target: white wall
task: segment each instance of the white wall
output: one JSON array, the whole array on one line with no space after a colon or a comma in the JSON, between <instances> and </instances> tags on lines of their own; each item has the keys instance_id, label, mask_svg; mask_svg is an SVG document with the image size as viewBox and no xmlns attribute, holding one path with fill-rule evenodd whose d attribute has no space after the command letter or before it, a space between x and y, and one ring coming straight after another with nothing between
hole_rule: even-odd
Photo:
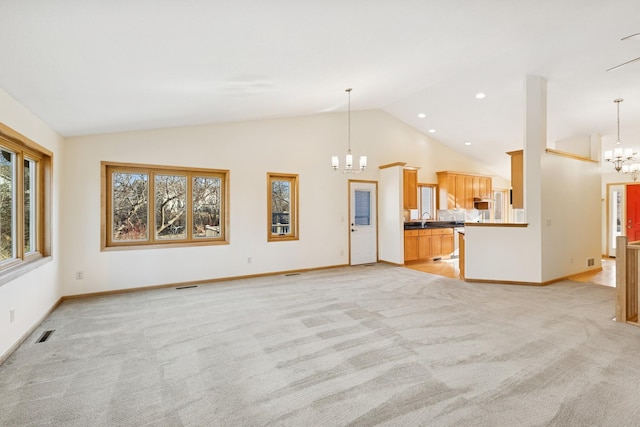
<instances>
[{"instance_id":1,"label":"white wall","mask_svg":"<svg viewBox=\"0 0 640 427\"><path fill-rule=\"evenodd\" d=\"M530 224L526 227L507 227L469 226L465 227L465 278L471 280L499 281L531 283L539 283L541 279L541 262L540 249L536 242L540 240L540 230L534 224Z\"/></svg>"},{"instance_id":2,"label":"white wall","mask_svg":"<svg viewBox=\"0 0 640 427\"><path fill-rule=\"evenodd\" d=\"M601 227L600 166L596 163L591 163L552 154L544 153L542 157L542 167L540 178L542 185L542 197L539 209L542 221L532 221L524 228L486 227L466 227L466 275L467 279L542 283L593 269L601 268ZM587 267L587 258L594 258L594 266Z\"/></svg>"},{"instance_id":3,"label":"white wall","mask_svg":"<svg viewBox=\"0 0 640 427\"><path fill-rule=\"evenodd\" d=\"M210 125L70 138L65 141L66 163L64 206L68 206L62 223L65 259L63 273L66 294L78 294L172 283L348 264L348 259L348 190L348 176L332 172L330 165L330 155L344 155L347 145L347 113L329 113L314 116ZM100 161L230 169L230 245L186 248L113 251L100 251ZM436 182L436 171L447 169L490 174L484 167L440 144L382 111L352 112L351 146L354 156L368 155L369 165L367 171L355 176L359 179L379 180L379 165L401 162L420 167L420 181ZM266 238L266 171L300 174L300 241L266 243ZM75 280L76 271L84 272L84 280Z\"/></svg>"},{"instance_id":4,"label":"white wall","mask_svg":"<svg viewBox=\"0 0 640 427\"><path fill-rule=\"evenodd\" d=\"M601 216L600 165L552 154L547 154L542 157L543 172L542 177L542 255L543 259L542 280L546 281L596 268L601 268L601 228L604 221ZM591 268L587 266L587 258L593 258L595 263Z\"/></svg>"},{"instance_id":5,"label":"white wall","mask_svg":"<svg viewBox=\"0 0 640 427\"><path fill-rule=\"evenodd\" d=\"M546 152L546 80L536 76L527 76L525 80L525 122L524 177L525 205L527 228L466 227L465 252L465 275L467 279L541 283L555 280L580 272L601 267L600 251L601 245L601 203L600 164ZM600 152L599 136L589 138L589 153ZM594 258L594 266L587 267L587 258Z\"/></svg>"},{"instance_id":6,"label":"white wall","mask_svg":"<svg viewBox=\"0 0 640 427\"><path fill-rule=\"evenodd\" d=\"M379 186L379 240L379 260L401 265L404 263L404 238L403 215L403 168L399 166L380 169Z\"/></svg>"},{"instance_id":7,"label":"white wall","mask_svg":"<svg viewBox=\"0 0 640 427\"><path fill-rule=\"evenodd\" d=\"M62 294L59 277L61 255L60 251L58 226L60 199L60 177L62 170L62 138L3 90L0 88L0 122L53 152L53 174L52 223L53 227L52 240L52 260L12 281L0 286L0 357L6 354L17 341L41 320L42 316L57 302ZM10 324L9 309L15 309L15 321Z\"/></svg>"}]
</instances>

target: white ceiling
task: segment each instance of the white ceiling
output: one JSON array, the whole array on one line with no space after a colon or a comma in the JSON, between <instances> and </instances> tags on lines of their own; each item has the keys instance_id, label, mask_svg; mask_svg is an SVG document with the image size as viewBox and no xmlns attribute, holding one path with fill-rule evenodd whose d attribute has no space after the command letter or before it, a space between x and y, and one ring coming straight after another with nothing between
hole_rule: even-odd
<instances>
[{"instance_id":1,"label":"white ceiling","mask_svg":"<svg viewBox=\"0 0 640 427\"><path fill-rule=\"evenodd\" d=\"M640 41L623 37L640 32L640 3L636 0L368 0L269 0L102 0L0 0L0 86L64 136L322 113L347 110L345 88L352 87L352 110L380 108L424 132L436 128L435 139L484 162L498 174L508 175L508 157L503 152L522 147L524 76L539 75L548 80L548 134L550 142L601 133L606 147L616 140L615 98L621 98L621 138L627 146L640 145L640 61L610 72L604 70L640 56ZM486 92L485 100L475 99L476 92Z\"/></svg>"}]
</instances>

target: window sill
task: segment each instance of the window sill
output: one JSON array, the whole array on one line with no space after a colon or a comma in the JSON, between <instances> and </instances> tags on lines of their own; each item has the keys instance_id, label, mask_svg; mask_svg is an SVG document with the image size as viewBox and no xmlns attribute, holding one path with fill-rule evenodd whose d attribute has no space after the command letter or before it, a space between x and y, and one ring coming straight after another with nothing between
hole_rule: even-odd
<instances>
[{"instance_id":1,"label":"window sill","mask_svg":"<svg viewBox=\"0 0 640 427\"><path fill-rule=\"evenodd\" d=\"M171 248L194 247L210 246L229 245L229 240L217 240L213 241L209 240L208 241L198 242L176 242L156 244L126 244L110 246L106 246L100 249L104 252L128 250L145 250L152 249Z\"/></svg>"},{"instance_id":2,"label":"window sill","mask_svg":"<svg viewBox=\"0 0 640 427\"><path fill-rule=\"evenodd\" d=\"M44 257L39 257L30 261L23 262L0 273L0 286L4 285L52 261L53 257L51 256Z\"/></svg>"}]
</instances>

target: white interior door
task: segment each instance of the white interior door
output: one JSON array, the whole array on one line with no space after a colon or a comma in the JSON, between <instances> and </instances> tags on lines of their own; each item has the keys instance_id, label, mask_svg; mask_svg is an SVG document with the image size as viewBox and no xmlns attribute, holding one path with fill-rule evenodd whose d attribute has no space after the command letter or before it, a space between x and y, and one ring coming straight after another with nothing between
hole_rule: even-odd
<instances>
[{"instance_id":1,"label":"white interior door","mask_svg":"<svg viewBox=\"0 0 640 427\"><path fill-rule=\"evenodd\" d=\"M355 265L373 263L377 262L377 182L369 182L349 181L350 207L350 264Z\"/></svg>"},{"instance_id":2,"label":"white interior door","mask_svg":"<svg viewBox=\"0 0 640 427\"><path fill-rule=\"evenodd\" d=\"M609 218L607 235L608 237L608 243L607 248L609 256L615 257L616 251L616 237L624 234L622 228L625 223L623 214L624 210L624 203L625 185L609 185L608 188L609 193L608 198L609 203L608 210L608 220Z\"/></svg>"}]
</instances>

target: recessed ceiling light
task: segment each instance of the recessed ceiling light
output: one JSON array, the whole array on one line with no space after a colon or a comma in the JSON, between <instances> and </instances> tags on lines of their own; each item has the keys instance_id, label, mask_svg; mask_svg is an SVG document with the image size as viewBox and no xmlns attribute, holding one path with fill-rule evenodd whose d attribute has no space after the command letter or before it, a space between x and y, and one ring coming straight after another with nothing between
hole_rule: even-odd
<instances>
[{"instance_id":1,"label":"recessed ceiling light","mask_svg":"<svg viewBox=\"0 0 640 427\"><path fill-rule=\"evenodd\" d=\"M472 143L468 141L467 141L463 144L467 146L473 145L472 144Z\"/></svg>"},{"instance_id":2,"label":"recessed ceiling light","mask_svg":"<svg viewBox=\"0 0 640 427\"><path fill-rule=\"evenodd\" d=\"M437 131L434 129L429 129L428 132L430 133L434 133Z\"/></svg>"},{"instance_id":3,"label":"recessed ceiling light","mask_svg":"<svg viewBox=\"0 0 640 427\"><path fill-rule=\"evenodd\" d=\"M419 113L418 116L420 118L425 118L426 116L427 115L423 113Z\"/></svg>"},{"instance_id":4,"label":"recessed ceiling light","mask_svg":"<svg viewBox=\"0 0 640 427\"><path fill-rule=\"evenodd\" d=\"M482 99L486 97L485 93L479 92L481 93L478 93L474 96L478 99Z\"/></svg>"}]
</instances>

